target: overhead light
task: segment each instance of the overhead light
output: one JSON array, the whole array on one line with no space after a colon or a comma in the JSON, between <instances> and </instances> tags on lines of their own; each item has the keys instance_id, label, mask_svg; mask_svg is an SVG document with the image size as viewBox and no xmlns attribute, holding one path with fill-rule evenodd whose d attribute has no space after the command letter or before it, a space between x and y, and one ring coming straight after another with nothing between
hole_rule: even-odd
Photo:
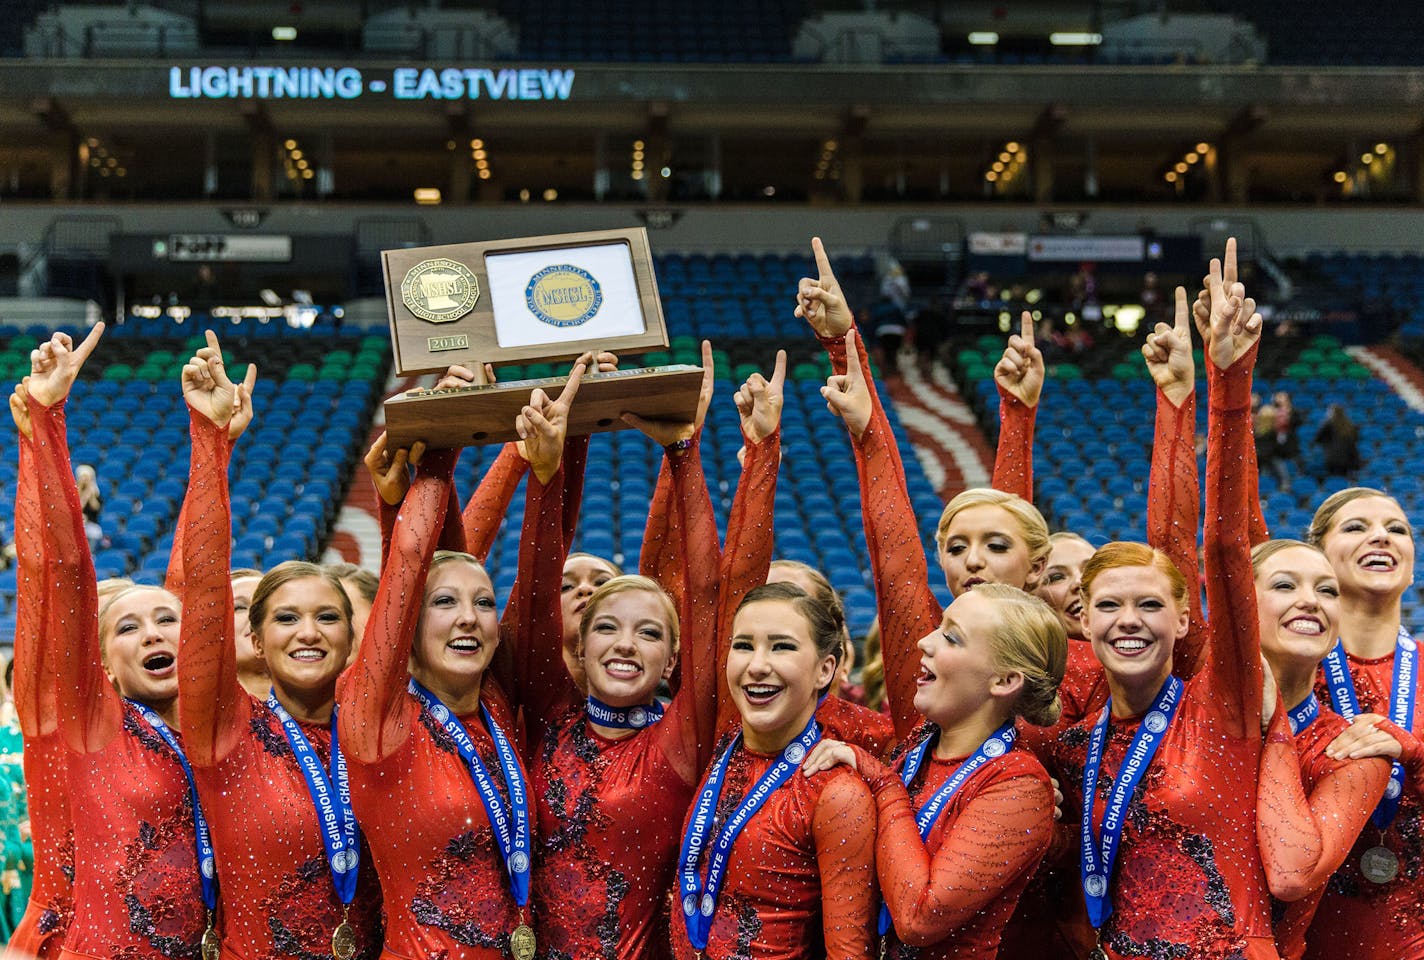
<instances>
[{"instance_id":1,"label":"overhead light","mask_svg":"<svg viewBox=\"0 0 1424 960\"><path fill-rule=\"evenodd\" d=\"M645 145L643 140L639 139L634 141L633 146L633 150L640 151L644 149Z\"/></svg>"},{"instance_id":2,"label":"overhead light","mask_svg":"<svg viewBox=\"0 0 1424 960\"><path fill-rule=\"evenodd\" d=\"M543 191L543 199L547 202L551 202L557 199L558 194L556 189L552 188L548 188Z\"/></svg>"},{"instance_id":3,"label":"overhead light","mask_svg":"<svg viewBox=\"0 0 1424 960\"><path fill-rule=\"evenodd\" d=\"M480 150L484 148L484 141L479 138L475 138L470 141L470 146L472 150Z\"/></svg>"},{"instance_id":4,"label":"overhead light","mask_svg":"<svg viewBox=\"0 0 1424 960\"><path fill-rule=\"evenodd\" d=\"M1188 164L1194 164L1201 158L1197 152L1193 151L1186 154L1185 159Z\"/></svg>"},{"instance_id":5,"label":"overhead light","mask_svg":"<svg viewBox=\"0 0 1424 960\"><path fill-rule=\"evenodd\" d=\"M475 148L472 153L473 158L477 160L483 160L487 157L486 151L481 148Z\"/></svg>"},{"instance_id":6,"label":"overhead light","mask_svg":"<svg viewBox=\"0 0 1424 960\"><path fill-rule=\"evenodd\" d=\"M1174 171L1168 171L1165 175L1166 182L1173 183L1177 181L1178 177L1177 173Z\"/></svg>"},{"instance_id":7,"label":"overhead light","mask_svg":"<svg viewBox=\"0 0 1424 960\"><path fill-rule=\"evenodd\" d=\"M769 185L764 187L762 191L763 195L767 197L773 197L776 191L774 185Z\"/></svg>"},{"instance_id":8,"label":"overhead light","mask_svg":"<svg viewBox=\"0 0 1424 960\"><path fill-rule=\"evenodd\" d=\"M487 180L491 178L492 174L488 168L479 170L479 178L483 180Z\"/></svg>"},{"instance_id":9,"label":"overhead light","mask_svg":"<svg viewBox=\"0 0 1424 960\"><path fill-rule=\"evenodd\" d=\"M1081 32L1056 32L1050 34L1049 40L1052 45L1059 46L1094 46L1102 43L1103 38L1101 33Z\"/></svg>"},{"instance_id":10,"label":"overhead light","mask_svg":"<svg viewBox=\"0 0 1424 960\"><path fill-rule=\"evenodd\" d=\"M1206 154L1210 149L1210 145L1205 142L1200 142L1196 144L1196 151L1200 154Z\"/></svg>"},{"instance_id":11,"label":"overhead light","mask_svg":"<svg viewBox=\"0 0 1424 960\"><path fill-rule=\"evenodd\" d=\"M521 202L528 202L530 199L530 191L526 188L522 188L519 193L519 198Z\"/></svg>"},{"instance_id":12,"label":"overhead light","mask_svg":"<svg viewBox=\"0 0 1424 960\"><path fill-rule=\"evenodd\" d=\"M1373 162L1375 158L1372 153L1366 152L1361 157L1361 162L1367 165Z\"/></svg>"},{"instance_id":13,"label":"overhead light","mask_svg":"<svg viewBox=\"0 0 1424 960\"><path fill-rule=\"evenodd\" d=\"M998 180L998 173L991 171L987 172L985 176L986 181L990 182L994 182Z\"/></svg>"},{"instance_id":14,"label":"overhead light","mask_svg":"<svg viewBox=\"0 0 1424 960\"><path fill-rule=\"evenodd\" d=\"M277 41L291 41L296 39L298 32L294 26L274 26L272 29L272 38Z\"/></svg>"},{"instance_id":15,"label":"overhead light","mask_svg":"<svg viewBox=\"0 0 1424 960\"><path fill-rule=\"evenodd\" d=\"M999 154L998 159L1001 162L1007 163L1011 160L1013 155L1009 151L1004 151Z\"/></svg>"},{"instance_id":16,"label":"overhead light","mask_svg":"<svg viewBox=\"0 0 1424 960\"><path fill-rule=\"evenodd\" d=\"M442 197L440 189L435 187L423 187L414 189L414 199L417 204L426 205L437 205L441 203Z\"/></svg>"},{"instance_id":17,"label":"overhead light","mask_svg":"<svg viewBox=\"0 0 1424 960\"><path fill-rule=\"evenodd\" d=\"M477 161L476 162L476 169L483 170L488 169L489 164L487 160L482 159Z\"/></svg>"},{"instance_id":18,"label":"overhead light","mask_svg":"<svg viewBox=\"0 0 1424 960\"><path fill-rule=\"evenodd\" d=\"M666 179L671 177L672 172L670 167L666 166L663 166L660 171L661 176Z\"/></svg>"},{"instance_id":19,"label":"overhead light","mask_svg":"<svg viewBox=\"0 0 1424 960\"><path fill-rule=\"evenodd\" d=\"M314 171L308 168L303 168L301 175L303 179L312 179L314 175Z\"/></svg>"},{"instance_id":20,"label":"overhead light","mask_svg":"<svg viewBox=\"0 0 1424 960\"><path fill-rule=\"evenodd\" d=\"M1005 150L1010 153L1016 153L1021 148L1018 142L1010 141L1005 146Z\"/></svg>"},{"instance_id":21,"label":"overhead light","mask_svg":"<svg viewBox=\"0 0 1424 960\"><path fill-rule=\"evenodd\" d=\"M1188 165L1184 162L1179 162L1174 167L1175 171L1179 174L1183 174L1188 170Z\"/></svg>"},{"instance_id":22,"label":"overhead light","mask_svg":"<svg viewBox=\"0 0 1424 960\"><path fill-rule=\"evenodd\" d=\"M968 43L972 45L994 45L998 43L999 39L999 33L991 31L976 31L968 34Z\"/></svg>"},{"instance_id":23,"label":"overhead light","mask_svg":"<svg viewBox=\"0 0 1424 960\"><path fill-rule=\"evenodd\" d=\"M644 176L643 172L640 170L634 170L631 174L631 178L635 181L641 181Z\"/></svg>"},{"instance_id":24,"label":"overhead light","mask_svg":"<svg viewBox=\"0 0 1424 960\"><path fill-rule=\"evenodd\" d=\"M825 140L824 149L828 151L833 151L837 149L838 145L837 141L834 139Z\"/></svg>"},{"instance_id":25,"label":"overhead light","mask_svg":"<svg viewBox=\"0 0 1424 960\"><path fill-rule=\"evenodd\" d=\"M297 168L304 171L309 168L309 164L307 160L303 159L297 162Z\"/></svg>"},{"instance_id":26,"label":"overhead light","mask_svg":"<svg viewBox=\"0 0 1424 960\"><path fill-rule=\"evenodd\" d=\"M998 173L1004 171L1004 163L997 161L992 165L993 172Z\"/></svg>"},{"instance_id":27,"label":"overhead light","mask_svg":"<svg viewBox=\"0 0 1424 960\"><path fill-rule=\"evenodd\" d=\"M1378 154L1384 154L1388 152L1389 148L1388 144L1383 142L1375 144L1375 152Z\"/></svg>"},{"instance_id":28,"label":"overhead light","mask_svg":"<svg viewBox=\"0 0 1424 960\"><path fill-rule=\"evenodd\" d=\"M285 149L289 150L294 150L297 146L297 141L294 139L289 139L284 142Z\"/></svg>"},{"instance_id":29,"label":"overhead light","mask_svg":"<svg viewBox=\"0 0 1424 960\"><path fill-rule=\"evenodd\" d=\"M1334 182L1342 184L1348 180L1348 174L1344 171L1336 171L1333 175Z\"/></svg>"}]
</instances>

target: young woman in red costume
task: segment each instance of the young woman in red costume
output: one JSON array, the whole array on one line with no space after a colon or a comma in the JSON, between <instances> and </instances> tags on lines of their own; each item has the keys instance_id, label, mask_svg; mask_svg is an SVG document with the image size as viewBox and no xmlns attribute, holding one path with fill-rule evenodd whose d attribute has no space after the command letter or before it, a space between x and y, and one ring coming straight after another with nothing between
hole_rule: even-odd
<instances>
[{"instance_id":1,"label":"young woman in red costume","mask_svg":"<svg viewBox=\"0 0 1424 960\"><path fill-rule=\"evenodd\" d=\"M1213 261L1207 354L1210 391L1206 542L1211 634L1203 669L1186 684L1172 675L1174 646L1188 634L1190 611L1187 582L1166 554L1142 544L1111 544L1099 550L1084 568L1085 626L1104 669L1112 696L1102 713L1062 732L1052 749L1069 810L1083 811L1079 860L1089 924L1098 931L1098 955L1119 958L1177 957L1190 960L1224 957L1274 958L1266 882L1257 840L1255 787L1261 755L1262 675L1247 534L1254 474L1244 468L1252 438L1249 404L1251 373L1262 322L1239 284L1224 285L1220 261Z\"/></svg>"},{"instance_id":2,"label":"young woman in red costume","mask_svg":"<svg viewBox=\"0 0 1424 960\"><path fill-rule=\"evenodd\" d=\"M63 400L103 331L100 323L76 349L66 334L56 334L32 354L32 373L26 383L40 489L50 626L43 641L64 646L56 659L56 708L68 774L71 809L83 814L74 818L74 916L60 957L192 958L209 922L200 875L191 788L178 754L163 732L177 728L178 601L159 588L129 587L111 595L99 613L95 632L96 590L79 501L68 459Z\"/></svg>"},{"instance_id":3,"label":"young woman in red costume","mask_svg":"<svg viewBox=\"0 0 1424 960\"><path fill-rule=\"evenodd\" d=\"M1276 943L1284 960L1300 960L1304 952L1307 932L1329 877L1338 869L1382 796L1389 778L1389 762L1379 759L1338 759L1329 754L1332 743L1351 725L1336 713L1322 709L1313 687L1321 661L1335 641L1339 612L1339 588L1334 571L1319 549L1296 540L1270 540L1252 549L1261 648L1270 669L1266 707L1272 715L1262 758L1258 802L1259 841L1271 893L1282 902L1274 911Z\"/></svg>"},{"instance_id":4,"label":"young woman in red costume","mask_svg":"<svg viewBox=\"0 0 1424 960\"><path fill-rule=\"evenodd\" d=\"M355 810L382 881L386 934L384 958L439 956L455 960L489 960L510 955L526 960L535 947L528 902L533 810L528 781L516 754L513 710L488 670L500 638L493 590L488 574L470 554L434 552L449 504L457 450L427 453L402 503L360 654L339 686L339 736L348 761ZM561 515L559 471L568 411L585 367L579 362L557 402L536 391L516 422L531 462L525 541L540 556L521 555L521 577L534 584L547 575L533 566L562 558L542 545L557 541ZM535 623L534 610L517 614L521 623Z\"/></svg>"},{"instance_id":5,"label":"young woman in red costume","mask_svg":"<svg viewBox=\"0 0 1424 960\"><path fill-rule=\"evenodd\" d=\"M64 749L59 731L56 698L56 658L63 655L57 644L44 642L48 613L44 575L40 484L26 387L20 383L10 397L10 409L19 432L19 468L15 501L15 542L18 571L13 700L24 738L24 767L35 868L30 900L23 916L9 940L4 954L5 960L34 957L48 959L57 956L72 915L73 831L70 819Z\"/></svg>"},{"instance_id":6,"label":"young woman in red costume","mask_svg":"<svg viewBox=\"0 0 1424 960\"><path fill-rule=\"evenodd\" d=\"M648 577L614 577L577 605L582 623L574 653L583 690L565 673L557 624L533 630L531 650L518 652L519 674L528 678L525 716L535 748L533 762L540 831L534 881L542 944L550 957L654 957L666 955L665 896L672 883L682 820L716 739L718 622L731 619L727 605L737 596L738 564L732 563L730 584L719 583L719 568L753 551L741 540L751 532L733 518L725 555L719 563L716 526L701 469L699 436L714 377L710 346L705 344L703 401L694 421L682 424L651 423L630 415L627 419L663 447L670 485L658 524L680 555L661 570L672 597ZM743 411L743 432L753 457L775 459L779 425L780 375L769 390L759 391L757 401ZM653 698L660 683L678 676L675 696L666 709ZM660 563L673 560L660 548Z\"/></svg>"},{"instance_id":7,"label":"young woman in red costume","mask_svg":"<svg viewBox=\"0 0 1424 960\"><path fill-rule=\"evenodd\" d=\"M864 754L827 741L817 746L802 769L808 775L838 761L855 763L875 792L878 808L877 871L886 909L881 925L888 957L991 959L999 955L1000 935L1054 835L1054 791L1045 768L1033 754L1017 744L1016 717L1041 727L1055 723L1060 709L1057 692L1065 668L1067 640L1056 616L1043 602L1002 584L984 584L961 596L946 609L941 627L919 641L921 671L913 705L927 720L906 744L893 770Z\"/></svg>"},{"instance_id":8,"label":"young woman in red costume","mask_svg":"<svg viewBox=\"0 0 1424 960\"><path fill-rule=\"evenodd\" d=\"M223 909L217 931L226 956L237 958L378 957L382 943L379 888L370 854L363 850L349 806L345 764L332 752L336 682L347 662L352 639L349 601L338 579L312 564L296 561L280 564L258 582L248 602L252 643L271 680L259 701L242 687L234 637L230 580L231 522L227 478L231 449L248 422L255 368L249 367L248 382L234 385L227 376L216 339L210 331L208 343L185 367L182 381L191 419L192 461L182 537L184 617L179 654L181 728L203 807L211 825Z\"/></svg>"},{"instance_id":9,"label":"young woman in red costume","mask_svg":"<svg viewBox=\"0 0 1424 960\"><path fill-rule=\"evenodd\" d=\"M1340 582L1339 642L1329 651L1315 689L1322 705L1357 721L1330 752L1335 758L1360 756L1368 740L1400 742L1397 765L1385 794L1341 866L1330 879L1307 937L1306 958L1351 956L1371 960L1424 957L1424 753L1417 736L1418 648L1401 621L1400 598L1412 585L1415 555L1412 528L1398 503L1383 492L1367 488L1351 488L1332 495L1321 504L1311 524L1309 539L1323 550Z\"/></svg>"},{"instance_id":10,"label":"young woman in red costume","mask_svg":"<svg viewBox=\"0 0 1424 960\"><path fill-rule=\"evenodd\" d=\"M866 958L873 956L875 810L868 788L852 770L835 770L804 778L796 770L820 735L814 720L819 693L834 677L837 630L825 608L791 584L766 584L749 592L734 616L726 679L743 721L739 732L721 746L688 814L678 858L678 891L672 926L673 953L681 960L702 956L717 960L772 955L790 960Z\"/></svg>"}]
</instances>

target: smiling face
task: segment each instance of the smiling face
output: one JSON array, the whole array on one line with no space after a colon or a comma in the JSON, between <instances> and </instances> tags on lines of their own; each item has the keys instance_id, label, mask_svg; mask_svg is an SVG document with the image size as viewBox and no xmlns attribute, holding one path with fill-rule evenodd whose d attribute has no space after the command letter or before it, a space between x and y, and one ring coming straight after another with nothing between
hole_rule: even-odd
<instances>
[{"instance_id":1,"label":"smiling face","mask_svg":"<svg viewBox=\"0 0 1424 960\"><path fill-rule=\"evenodd\" d=\"M675 666L672 645L672 627L668 621L666 605L660 597L646 590L625 590L602 598L582 636L582 659L589 693L610 706L623 707L650 703L660 682L670 678Z\"/></svg>"},{"instance_id":2,"label":"smiling face","mask_svg":"<svg viewBox=\"0 0 1424 960\"><path fill-rule=\"evenodd\" d=\"M249 612L253 593L261 578L252 576L240 576L233 579L231 584L234 601L234 631L237 667L240 674L260 674L266 671L265 661L255 648Z\"/></svg>"},{"instance_id":3,"label":"smiling face","mask_svg":"<svg viewBox=\"0 0 1424 960\"><path fill-rule=\"evenodd\" d=\"M1001 507L989 503L964 508L954 516L945 532L939 552L939 559L951 592L958 597L982 582L1002 583L1022 589L1037 581L1043 566L1043 560L1034 561L1014 515Z\"/></svg>"},{"instance_id":4,"label":"smiling face","mask_svg":"<svg viewBox=\"0 0 1424 960\"><path fill-rule=\"evenodd\" d=\"M816 708L819 690L831 682L835 667L835 657L818 652L808 621L790 601L766 600L746 604L736 613L726 673L733 701L741 715L745 742L749 748L763 753L781 749L799 734Z\"/></svg>"},{"instance_id":5,"label":"smiling face","mask_svg":"<svg viewBox=\"0 0 1424 960\"><path fill-rule=\"evenodd\" d=\"M920 640L918 646L922 655L914 700L915 710L944 729L949 729L991 706L995 688L1003 679L995 661L991 639L1000 622L993 601L970 592L955 599L944 612L940 628Z\"/></svg>"},{"instance_id":6,"label":"smiling face","mask_svg":"<svg viewBox=\"0 0 1424 960\"><path fill-rule=\"evenodd\" d=\"M139 587L131 589L117 596L106 609L100 623L106 670L121 695L151 705L171 700L178 695L178 678L176 666L180 625L179 604L171 594L160 588Z\"/></svg>"},{"instance_id":7,"label":"smiling face","mask_svg":"<svg viewBox=\"0 0 1424 960\"><path fill-rule=\"evenodd\" d=\"M498 641L498 619L494 592L489 576L483 569L463 560L454 559L435 566L429 576L412 656L412 674L425 685L452 695L476 688L493 657Z\"/></svg>"},{"instance_id":8,"label":"smiling face","mask_svg":"<svg viewBox=\"0 0 1424 960\"><path fill-rule=\"evenodd\" d=\"M1084 630L1092 642L1094 652L1112 680L1139 693L1155 694L1170 672L1175 642L1186 636L1190 610L1178 606L1173 594L1172 583L1163 572L1151 566L1123 566L1103 570L1092 583L1090 594L1085 597Z\"/></svg>"},{"instance_id":9,"label":"smiling face","mask_svg":"<svg viewBox=\"0 0 1424 960\"><path fill-rule=\"evenodd\" d=\"M1070 639L1084 640L1081 616L1083 604L1079 591L1083 566L1095 550L1090 544L1072 537L1054 541L1043 576L1035 593L1056 612Z\"/></svg>"},{"instance_id":10,"label":"smiling face","mask_svg":"<svg viewBox=\"0 0 1424 960\"><path fill-rule=\"evenodd\" d=\"M1338 579L1342 595L1346 598L1356 597L1399 598L1413 581L1415 551L1410 525L1399 505L1387 496L1364 496L1346 503L1339 509L1321 540L1321 545Z\"/></svg>"},{"instance_id":11,"label":"smiling face","mask_svg":"<svg viewBox=\"0 0 1424 960\"><path fill-rule=\"evenodd\" d=\"M286 582L271 593L265 604L265 619L253 636L255 647L266 663L274 688L294 695L334 693L336 681L346 664L351 644L351 628L336 587L321 577L306 577Z\"/></svg>"},{"instance_id":12,"label":"smiling face","mask_svg":"<svg viewBox=\"0 0 1424 960\"><path fill-rule=\"evenodd\" d=\"M1290 662L1314 665L1321 661L1335 641L1339 617L1339 587L1333 568L1319 551L1306 547L1290 547L1272 554L1262 562L1254 577L1262 652L1273 665Z\"/></svg>"}]
</instances>

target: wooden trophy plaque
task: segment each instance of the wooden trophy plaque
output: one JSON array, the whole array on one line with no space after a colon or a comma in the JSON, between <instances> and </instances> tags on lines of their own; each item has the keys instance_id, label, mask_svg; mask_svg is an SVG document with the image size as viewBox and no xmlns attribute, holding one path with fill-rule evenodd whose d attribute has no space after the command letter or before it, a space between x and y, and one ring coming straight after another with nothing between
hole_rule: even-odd
<instances>
[{"instance_id":1,"label":"wooden trophy plaque","mask_svg":"<svg viewBox=\"0 0 1424 960\"><path fill-rule=\"evenodd\" d=\"M440 372L457 363L483 376L483 366L530 361L554 363L570 361L586 352L607 350L621 355L667 348L668 340L645 229L624 229L384 251L382 257L396 372L403 376ZM386 429L393 449L423 440L429 448L449 448L517 440L513 421L536 387L555 397L565 386L566 376L404 392L385 401ZM570 413L569 436L624 429L620 414L630 412L648 419L692 420L703 378L701 367L677 365L586 374Z\"/></svg>"}]
</instances>

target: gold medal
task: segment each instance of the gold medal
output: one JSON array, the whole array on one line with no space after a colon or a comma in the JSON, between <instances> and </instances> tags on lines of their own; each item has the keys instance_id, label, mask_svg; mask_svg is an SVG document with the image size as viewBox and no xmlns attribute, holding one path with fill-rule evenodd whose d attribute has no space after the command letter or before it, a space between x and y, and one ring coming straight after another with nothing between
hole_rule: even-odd
<instances>
[{"instance_id":1,"label":"gold medal","mask_svg":"<svg viewBox=\"0 0 1424 960\"><path fill-rule=\"evenodd\" d=\"M345 919L335 928L331 943L333 957L337 960L351 960L357 952L357 945L355 933L350 924Z\"/></svg>"},{"instance_id":2,"label":"gold medal","mask_svg":"<svg viewBox=\"0 0 1424 960\"><path fill-rule=\"evenodd\" d=\"M1089 955L1089 960L1108 960L1107 955L1101 945L1096 945Z\"/></svg>"},{"instance_id":3,"label":"gold medal","mask_svg":"<svg viewBox=\"0 0 1424 960\"><path fill-rule=\"evenodd\" d=\"M1390 882L1397 876L1399 869L1399 861L1397 855L1386 847L1379 845L1366 850L1360 859L1361 872L1366 879L1377 884L1385 884Z\"/></svg>"},{"instance_id":4,"label":"gold medal","mask_svg":"<svg viewBox=\"0 0 1424 960\"><path fill-rule=\"evenodd\" d=\"M533 930L526 924L522 923L512 930L510 937L510 949L514 960L532 960L536 951L536 939Z\"/></svg>"},{"instance_id":5,"label":"gold medal","mask_svg":"<svg viewBox=\"0 0 1424 960\"><path fill-rule=\"evenodd\" d=\"M219 960L221 953L221 946L219 936L210 924L202 936L200 950L202 960Z\"/></svg>"}]
</instances>

